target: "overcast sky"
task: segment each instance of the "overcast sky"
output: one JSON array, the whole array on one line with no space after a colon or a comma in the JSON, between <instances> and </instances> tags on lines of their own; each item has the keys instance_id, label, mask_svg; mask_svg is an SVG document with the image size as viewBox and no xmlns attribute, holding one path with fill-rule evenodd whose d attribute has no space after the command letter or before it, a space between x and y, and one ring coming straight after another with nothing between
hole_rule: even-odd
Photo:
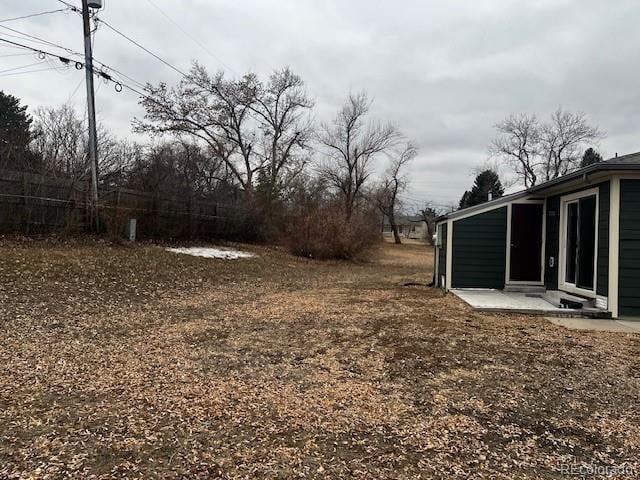
<instances>
[{"instance_id":1,"label":"overcast sky","mask_svg":"<svg viewBox=\"0 0 640 480\"><path fill-rule=\"evenodd\" d=\"M640 28L640 2L633 0L598 1L594 0L480 1L352 0L105 0L106 7L99 16L181 69L186 70L195 58L213 71L221 69L233 76L252 71L264 76L273 69L288 65L303 77L316 104L317 121L330 120L349 92L366 89L374 100L371 116L394 122L419 146L420 154L412 166L410 202L430 200L443 204L456 202L473 181L472 171L487 162L487 147L494 133L492 125L511 113L528 112L544 117L560 106L573 111L581 111L608 135L599 145L604 157L640 151ZM38 62L33 56L11 56L19 51L0 46L0 89L19 97L30 107L61 104L69 99L84 110L84 72L75 70L31 72L5 70ZM103 26L96 32L95 57L140 81L176 83L179 75ZM2 24L82 52L81 17L72 13L57 13ZM114 91L112 85L98 83L97 104L99 119L121 136L129 136L131 119L142 114L134 94ZM58 0L2 0L1 19L61 8ZM191 39L154 7L154 3L196 40ZM0 36L18 41L11 32L0 28ZM43 69L46 63L25 70ZM79 6L80 0L67 0Z\"/></svg>"}]
</instances>

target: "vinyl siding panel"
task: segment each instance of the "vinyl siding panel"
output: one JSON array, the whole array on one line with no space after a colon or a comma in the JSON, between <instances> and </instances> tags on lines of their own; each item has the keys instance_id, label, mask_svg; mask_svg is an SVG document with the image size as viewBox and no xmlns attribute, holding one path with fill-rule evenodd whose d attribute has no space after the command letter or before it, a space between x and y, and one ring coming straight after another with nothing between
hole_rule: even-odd
<instances>
[{"instance_id":1,"label":"vinyl siding panel","mask_svg":"<svg viewBox=\"0 0 640 480\"><path fill-rule=\"evenodd\" d=\"M493 288L500 289L504 288L505 282L507 206L498 209L483 213L454 222L452 231L453 255L452 288Z\"/></svg>"},{"instance_id":2,"label":"vinyl siding panel","mask_svg":"<svg viewBox=\"0 0 640 480\"><path fill-rule=\"evenodd\" d=\"M609 273L609 230L610 208L610 183L608 181L599 185L599 211L597 263L597 287L596 292L598 295L608 297Z\"/></svg>"},{"instance_id":3,"label":"vinyl siding panel","mask_svg":"<svg viewBox=\"0 0 640 480\"><path fill-rule=\"evenodd\" d=\"M546 225L545 258L546 265L545 272L545 288L549 290L558 290L559 243L560 215L560 196L555 196L547 198ZM554 258L553 266L550 266L551 258Z\"/></svg>"},{"instance_id":4,"label":"vinyl siding panel","mask_svg":"<svg viewBox=\"0 0 640 480\"><path fill-rule=\"evenodd\" d=\"M619 310L621 315L640 316L640 180L621 180L620 203L620 239L619 262Z\"/></svg>"}]
</instances>

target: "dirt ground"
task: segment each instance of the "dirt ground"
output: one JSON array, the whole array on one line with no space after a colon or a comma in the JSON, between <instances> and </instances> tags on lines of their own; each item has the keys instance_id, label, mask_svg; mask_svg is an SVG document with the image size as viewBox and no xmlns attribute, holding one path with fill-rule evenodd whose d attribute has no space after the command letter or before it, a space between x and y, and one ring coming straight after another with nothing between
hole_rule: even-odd
<instances>
[{"instance_id":1,"label":"dirt ground","mask_svg":"<svg viewBox=\"0 0 640 480\"><path fill-rule=\"evenodd\" d=\"M242 246L258 255L255 259L224 261L174 254L152 245L118 246L96 242L50 244L3 240L0 245L0 478L349 478L536 479L561 478L562 465L627 466L617 478L640 478L640 335L569 331L533 317L477 314L456 299L424 286L402 286L406 281L429 282L433 255L424 245L383 245L369 260L354 263L320 262L296 258L276 249Z\"/></svg>"}]
</instances>

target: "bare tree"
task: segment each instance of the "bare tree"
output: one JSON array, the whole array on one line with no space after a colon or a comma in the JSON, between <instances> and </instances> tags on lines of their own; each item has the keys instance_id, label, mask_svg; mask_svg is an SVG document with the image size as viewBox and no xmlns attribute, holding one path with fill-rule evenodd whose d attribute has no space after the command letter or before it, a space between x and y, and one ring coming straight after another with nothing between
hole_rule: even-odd
<instances>
[{"instance_id":1,"label":"bare tree","mask_svg":"<svg viewBox=\"0 0 640 480\"><path fill-rule=\"evenodd\" d=\"M39 108L35 110L34 138L32 145L33 150L41 157L46 173L52 173L59 174L73 178L80 178L86 174L87 166L87 145L85 139L86 129L82 119L70 105L63 105L58 108Z\"/></svg>"},{"instance_id":2,"label":"bare tree","mask_svg":"<svg viewBox=\"0 0 640 480\"><path fill-rule=\"evenodd\" d=\"M552 115L549 123L542 125L540 138L543 160L544 176L546 181L553 179L566 174L570 171L579 168L585 145L589 145L600 139L603 135L597 127L593 127L588 124L584 113L572 113L558 109Z\"/></svg>"},{"instance_id":3,"label":"bare tree","mask_svg":"<svg viewBox=\"0 0 640 480\"><path fill-rule=\"evenodd\" d=\"M362 196L365 185L372 173L373 162L379 154L387 152L399 142L401 135L394 125L365 121L370 107L370 102L366 93L362 92L357 94L350 94L345 105L341 109L332 124L322 124L317 140L325 147L328 153L328 158L320 165L319 172L329 185L335 189L343 199L346 216L350 218L358 201Z\"/></svg>"},{"instance_id":4,"label":"bare tree","mask_svg":"<svg viewBox=\"0 0 640 480\"><path fill-rule=\"evenodd\" d=\"M66 104L59 107L39 108L35 111L34 136L31 147L34 152L40 157L42 164L42 173L46 173L64 176L79 181L88 178L90 170L88 151L88 137L86 123L82 116L71 106ZM127 159L126 150L132 146L126 142L118 142L103 125L98 124L98 144L100 181L104 181L118 174L125 168Z\"/></svg>"},{"instance_id":5,"label":"bare tree","mask_svg":"<svg viewBox=\"0 0 640 480\"><path fill-rule=\"evenodd\" d=\"M416 156L417 152L415 146L411 144L407 144L402 152L393 158L380 184L374 191L374 199L376 206L383 215L388 219L394 238L395 244L401 244L401 240L396 221L396 214L399 208L399 195L406 191L408 184L408 180L405 174L405 170L408 163Z\"/></svg>"},{"instance_id":6,"label":"bare tree","mask_svg":"<svg viewBox=\"0 0 640 480\"><path fill-rule=\"evenodd\" d=\"M186 135L203 141L224 164L229 176L248 194L253 194L257 175L267 170L270 181L276 185L285 170L291 165L299 149L304 147L308 133L302 122L303 112L309 111L313 104L304 93L302 80L287 69L275 72L265 87L254 74L249 74L237 80L226 80L222 72L211 76L204 67L195 63L190 72L174 89L162 83L158 86L146 85L148 96L140 100L146 111L145 121L137 120L134 124L136 131L158 134Z\"/></svg>"},{"instance_id":7,"label":"bare tree","mask_svg":"<svg viewBox=\"0 0 640 480\"><path fill-rule=\"evenodd\" d=\"M250 110L247 104L253 96L251 86L253 79L246 76L237 81L225 79L222 72L212 76L200 65L195 63L188 75L175 87L170 89L164 82L156 86L148 84L146 88L147 96L142 98L141 103L146 110L145 121L134 120L134 129L139 132L145 132L158 135L171 134L178 136L185 135L204 141L221 158L233 179L246 191L253 191L253 175L262 167L261 161L253 151L252 139L255 133L249 117Z\"/></svg>"},{"instance_id":8,"label":"bare tree","mask_svg":"<svg viewBox=\"0 0 640 480\"><path fill-rule=\"evenodd\" d=\"M126 186L134 189L157 194L188 196L196 193L199 197L214 196L222 190L227 190L228 184L224 177L224 167L221 161L213 156L208 150L197 143L179 140L171 142L164 142L149 146L142 155L138 155L126 175Z\"/></svg>"},{"instance_id":9,"label":"bare tree","mask_svg":"<svg viewBox=\"0 0 640 480\"><path fill-rule=\"evenodd\" d=\"M256 82L257 88L254 98L248 105L258 118L263 136L262 153L265 163L261 177L263 189L272 197L277 197L302 172L309 158L306 153L307 145L312 135L312 127L309 114L315 103L306 94L303 80L288 68L272 72L267 84L263 86Z\"/></svg>"},{"instance_id":10,"label":"bare tree","mask_svg":"<svg viewBox=\"0 0 640 480\"><path fill-rule=\"evenodd\" d=\"M551 115L549 122L540 123L535 116L526 114L514 115L495 125L498 135L491 144L490 151L494 156L507 162L512 168L526 188L536 185L540 180L549 181L579 168L581 156L585 146L592 144L603 136L598 128L589 125L583 113L572 113L559 109Z\"/></svg>"},{"instance_id":11,"label":"bare tree","mask_svg":"<svg viewBox=\"0 0 640 480\"><path fill-rule=\"evenodd\" d=\"M511 165L519 179L523 182L526 188L535 185L538 180L538 161L540 137L539 123L535 115L522 114L518 115L511 115L506 119L494 126L498 132L498 136L492 143L490 150L492 154L503 159Z\"/></svg>"},{"instance_id":12,"label":"bare tree","mask_svg":"<svg viewBox=\"0 0 640 480\"><path fill-rule=\"evenodd\" d=\"M425 223L427 227L427 237L426 239L429 244L433 244L433 235L436 233L435 230L436 219L441 216L447 213L448 209L437 205L431 202L426 202L422 207L418 209L417 214Z\"/></svg>"}]
</instances>

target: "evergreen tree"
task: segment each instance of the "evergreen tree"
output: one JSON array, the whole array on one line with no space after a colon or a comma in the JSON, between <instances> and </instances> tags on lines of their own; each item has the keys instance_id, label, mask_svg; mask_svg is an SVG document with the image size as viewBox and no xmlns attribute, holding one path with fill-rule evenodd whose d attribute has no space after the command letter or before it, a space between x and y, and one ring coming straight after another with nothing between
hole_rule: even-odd
<instances>
[{"instance_id":1,"label":"evergreen tree","mask_svg":"<svg viewBox=\"0 0 640 480\"><path fill-rule=\"evenodd\" d=\"M503 196L504 190L497 173L489 169L487 169L476 176L472 189L464 193L460 201L460 208L466 208L484 203L489 200L489 194L491 194L491 198L494 199Z\"/></svg>"},{"instance_id":2,"label":"evergreen tree","mask_svg":"<svg viewBox=\"0 0 640 480\"><path fill-rule=\"evenodd\" d=\"M581 161L580 167L582 168L597 163L604 161L602 157L597 151L590 147L585 151Z\"/></svg>"},{"instance_id":3,"label":"evergreen tree","mask_svg":"<svg viewBox=\"0 0 640 480\"><path fill-rule=\"evenodd\" d=\"M33 156L29 150L29 145L32 139L30 127L33 119L26 112L27 106L21 106L18 98L0 91L0 168L21 169L27 168L31 163Z\"/></svg>"},{"instance_id":4,"label":"evergreen tree","mask_svg":"<svg viewBox=\"0 0 640 480\"><path fill-rule=\"evenodd\" d=\"M466 190L460 200L459 204L459 208L461 209L469 207L470 191Z\"/></svg>"}]
</instances>

